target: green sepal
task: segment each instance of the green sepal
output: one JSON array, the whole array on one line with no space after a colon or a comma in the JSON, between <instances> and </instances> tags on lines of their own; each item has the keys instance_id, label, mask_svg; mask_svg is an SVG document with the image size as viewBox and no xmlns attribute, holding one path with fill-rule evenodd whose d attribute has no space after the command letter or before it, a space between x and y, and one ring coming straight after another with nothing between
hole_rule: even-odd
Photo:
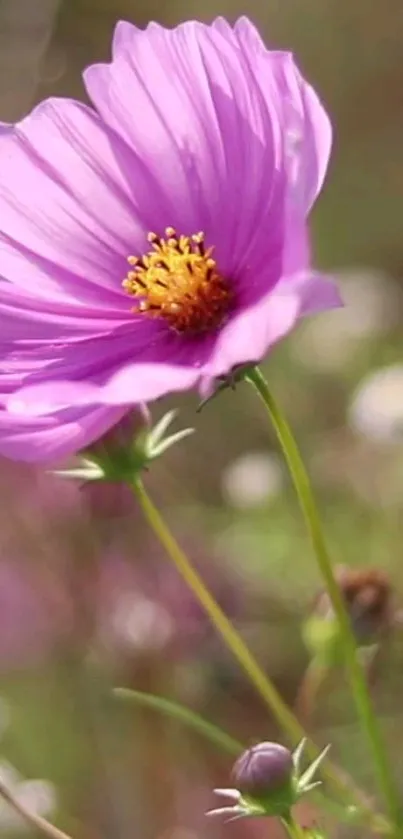
<instances>
[{"instance_id":1,"label":"green sepal","mask_svg":"<svg viewBox=\"0 0 403 839\"><path fill-rule=\"evenodd\" d=\"M170 448L183 440L194 432L194 428L186 428L167 436L165 434L176 416L176 411L169 411L160 419L154 427L149 426L137 431L132 440L127 443L123 443L119 440L103 446L99 443L77 459L77 465L61 470L56 470L52 473L61 477L83 481L103 480L110 482L119 482L132 483L154 460L162 455Z\"/></svg>"}]
</instances>

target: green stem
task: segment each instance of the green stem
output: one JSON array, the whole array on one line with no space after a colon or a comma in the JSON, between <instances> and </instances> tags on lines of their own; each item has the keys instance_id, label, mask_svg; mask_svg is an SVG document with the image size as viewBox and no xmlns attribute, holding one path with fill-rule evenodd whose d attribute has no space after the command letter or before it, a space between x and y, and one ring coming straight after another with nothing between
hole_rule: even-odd
<instances>
[{"instance_id":1,"label":"green stem","mask_svg":"<svg viewBox=\"0 0 403 839\"><path fill-rule=\"evenodd\" d=\"M133 485L134 490L147 521L172 560L180 574L206 612L214 626L247 674L250 680L269 707L278 722L288 734L292 742L296 744L305 736L305 732L274 686L253 657L248 648L240 636L218 604L191 563L170 532L160 514L146 491L142 482L137 478Z\"/></svg>"},{"instance_id":2,"label":"green stem","mask_svg":"<svg viewBox=\"0 0 403 839\"><path fill-rule=\"evenodd\" d=\"M113 692L116 697L132 704L143 706L157 711L179 721L180 723L193 729L223 750L234 757L238 757L245 748L243 744L233 738L224 731L203 718L189 709L163 697L131 689L119 688L115 688Z\"/></svg>"},{"instance_id":3,"label":"green stem","mask_svg":"<svg viewBox=\"0 0 403 839\"><path fill-rule=\"evenodd\" d=\"M146 520L185 582L203 608L228 648L234 655L254 686L294 745L306 737L305 731L268 677L261 668L238 633L219 606L171 533L146 490L140 478L136 477L132 485ZM390 833L390 828L385 818L376 814L365 795L356 788L351 778L327 760L322 769L323 774L335 791L342 794L344 799L350 802L355 798L364 818L369 822L375 823L381 832ZM314 743L307 738L306 753L313 759L319 754L319 750Z\"/></svg>"},{"instance_id":4,"label":"green stem","mask_svg":"<svg viewBox=\"0 0 403 839\"><path fill-rule=\"evenodd\" d=\"M298 717L306 727L308 727L315 709L316 704L319 699L319 693L325 682L328 674L328 668L318 659L314 657L308 665L298 688L296 699L294 705L294 709Z\"/></svg>"},{"instance_id":5,"label":"green stem","mask_svg":"<svg viewBox=\"0 0 403 839\"><path fill-rule=\"evenodd\" d=\"M29 827L34 829L35 832L40 832L49 839L71 839L68 835L56 827L41 816L34 812L27 809L18 797L0 780L0 796L26 823Z\"/></svg>"},{"instance_id":6,"label":"green stem","mask_svg":"<svg viewBox=\"0 0 403 839\"><path fill-rule=\"evenodd\" d=\"M260 370L256 367L248 371L246 378L256 389L266 408L273 425L293 480L301 508L304 515L319 567L325 583L339 626L346 664L358 713L369 743L377 773L379 786L382 791L392 822L397 827L402 827L402 816L397 788L389 766L377 720L375 716L362 668L357 657L355 640L341 592L335 578L326 545L310 481L294 437L287 422L272 395Z\"/></svg>"},{"instance_id":7,"label":"green stem","mask_svg":"<svg viewBox=\"0 0 403 839\"><path fill-rule=\"evenodd\" d=\"M286 819L280 819L290 839L307 839L307 835L304 830L291 815Z\"/></svg>"}]
</instances>

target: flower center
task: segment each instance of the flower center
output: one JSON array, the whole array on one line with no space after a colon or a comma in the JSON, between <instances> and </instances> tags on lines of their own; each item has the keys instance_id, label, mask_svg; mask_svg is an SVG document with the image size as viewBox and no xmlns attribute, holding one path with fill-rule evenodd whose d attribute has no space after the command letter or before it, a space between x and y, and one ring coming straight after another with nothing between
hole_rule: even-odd
<instances>
[{"instance_id":1,"label":"flower center","mask_svg":"<svg viewBox=\"0 0 403 839\"><path fill-rule=\"evenodd\" d=\"M166 240L153 233L149 233L147 238L153 249L141 257L129 256L128 261L131 267L123 283L124 290L139 299L133 311L143 313L150 317L163 317L176 332L196 334L212 330L221 325L228 313L232 297L231 291L227 281L219 274L215 261L212 257L213 248L205 249L203 232L190 236L179 236L171 226L165 229Z\"/></svg>"}]
</instances>

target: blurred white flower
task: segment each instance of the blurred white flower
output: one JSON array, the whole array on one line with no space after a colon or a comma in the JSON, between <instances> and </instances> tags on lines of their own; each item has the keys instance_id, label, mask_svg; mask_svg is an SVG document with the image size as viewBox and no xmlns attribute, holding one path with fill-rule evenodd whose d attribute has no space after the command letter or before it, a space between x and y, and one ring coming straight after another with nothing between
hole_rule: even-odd
<instances>
[{"instance_id":1,"label":"blurred white flower","mask_svg":"<svg viewBox=\"0 0 403 839\"><path fill-rule=\"evenodd\" d=\"M32 780L24 781L14 767L6 761L1 761L0 766L0 780L17 799L25 809L31 813L44 817L51 815L56 810L56 800L55 787L47 780ZM24 819L8 804L0 798L0 830L20 832L22 828L26 826Z\"/></svg>"},{"instance_id":2,"label":"blurred white flower","mask_svg":"<svg viewBox=\"0 0 403 839\"><path fill-rule=\"evenodd\" d=\"M394 283L386 277L375 273L364 272L350 273L338 277L338 283L344 304L344 308L323 313L320 318L305 321L293 340L292 345L293 354L305 365L319 371L336 371L348 363L355 348L363 339L383 334L396 324L400 318L403 306L403 299L400 291Z\"/></svg>"},{"instance_id":3,"label":"blurred white flower","mask_svg":"<svg viewBox=\"0 0 403 839\"><path fill-rule=\"evenodd\" d=\"M30 812L41 816L46 817L53 813L56 808L56 796L54 786L47 780L34 780L24 781L19 784L16 790L18 799L25 808Z\"/></svg>"},{"instance_id":4,"label":"blurred white flower","mask_svg":"<svg viewBox=\"0 0 403 839\"><path fill-rule=\"evenodd\" d=\"M175 629L170 615L160 603L133 592L128 592L119 596L115 608L110 617L110 623L106 633L106 639L111 633L111 640L129 648L144 652L161 649L170 641Z\"/></svg>"},{"instance_id":5,"label":"blurred white flower","mask_svg":"<svg viewBox=\"0 0 403 839\"><path fill-rule=\"evenodd\" d=\"M403 442L403 364L396 364L371 373L362 380L352 397L348 412L348 420L351 427L362 434L371 439L383 442Z\"/></svg>"},{"instance_id":6,"label":"blurred white flower","mask_svg":"<svg viewBox=\"0 0 403 839\"><path fill-rule=\"evenodd\" d=\"M280 460L277 455L264 452L250 452L234 460L225 470L222 479L222 489L224 497L228 504L238 509L246 509L263 504L280 493L284 484L284 471Z\"/></svg>"},{"instance_id":7,"label":"blurred white flower","mask_svg":"<svg viewBox=\"0 0 403 839\"><path fill-rule=\"evenodd\" d=\"M400 289L390 278L383 274L368 271L363 272L349 272L340 277L341 292L345 305L342 311L343 319L343 331L359 337L363 337L382 334L398 323L402 309L403 301Z\"/></svg>"}]
</instances>

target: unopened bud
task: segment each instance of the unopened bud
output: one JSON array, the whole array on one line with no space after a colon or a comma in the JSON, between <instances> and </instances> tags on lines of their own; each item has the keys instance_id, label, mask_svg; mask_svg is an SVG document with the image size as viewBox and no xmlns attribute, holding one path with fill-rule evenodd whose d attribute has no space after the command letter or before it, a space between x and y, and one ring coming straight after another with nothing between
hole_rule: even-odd
<instances>
[{"instance_id":1,"label":"unopened bud","mask_svg":"<svg viewBox=\"0 0 403 839\"><path fill-rule=\"evenodd\" d=\"M238 759L233 767L232 778L237 788L242 794L259 800L264 799L290 785L294 768L292 754L287 748L279 744L271 742L262 742L245 751Z\"/></svg>"},{"instance_id":2,"label":"unopened bud","mask_svg":"<svg viewBox=\"0 0 403 839\"><path fill-rule=\"evenodd\" d=\"M129 453L140 435L144 433L150 426L150 413L145 405L140 404L134 409L128 412L110 429L95 442L91 446L89 450L89 454L99 459L102 463L107 464L112 472L116 469L119 470L120 462L126 462L129 458Z\"/></svg>"},{"instance_id":3,"label":"unopened bud","mask_svg":"<svg viewBox=\"0 0 403 839\"><path fill-rule=\"evenodd\" d=\"M247 817L266 816L276 816L283 820L289 820L292 807L301 797L320 784L314 777L328 751L328 747L322 751L301 775L300 766L305 740L302 740L292 753L284 746L271 742L263 742L245 751L237 760L232 771L232 778L236 788L216 789L215 793L230 800L229 804L209 811L208 815L226 817L230 820Z\"/></svg>"},{"instance_id":4,"label":"unopened bud","mask_svg":"<svg viewBox=\"0 0 403 839\"><path fill-rule=\"evenodd\" d=\"M363 646L375 643L387 630L392 622L391 605L392 595L390 582L384 572L376 568L351 569L340 565L336 570L336 577L351 623L358 645ZM333 611L328 594L325 590L318 596L315 606L315 614L326 619L333 618Z\"/></svg>"},{"instance_id":5,"label":"unopened bud","mask_svg":"<svg viewBox=\"0 0 403 839\"><path fill-rule=\"evenodd\" d=\"M90 513L98 522L106 522L111 519L129 514L133 506L133 497L130 489L122 478L127 470L130 475L141 461L136 451L136 441L141 439L147 431L150 425L150 418L148 410L145 406L139 405L133 410L129 412L113 427L109 430L88 449L88 456L98 463L103 480L84 480L80 488L86 499Z\"/></svg>"}]
</instances>

